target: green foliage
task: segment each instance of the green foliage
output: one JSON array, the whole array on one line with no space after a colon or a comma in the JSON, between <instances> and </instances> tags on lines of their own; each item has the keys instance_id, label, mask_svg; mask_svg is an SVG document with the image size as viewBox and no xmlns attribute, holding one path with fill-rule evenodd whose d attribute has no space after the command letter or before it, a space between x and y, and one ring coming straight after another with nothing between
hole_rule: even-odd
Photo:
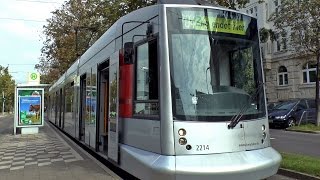
<instances>
[{"instance_id":1,"label":"green foliage","mask_svg":"<svg viewBox=\"0 0 320 180\"><path fill-rule=\"evenodd\" d=\"M254 69L252 53L252 48L246 48L248 49L244 49L236 51L231 55L234 66L234 74L238 74L234 77L235 79L235 83L237 88L244 89L248 94L252 94L255 92Z\"/></svg>"},{"instance_id":2,"label":"green foliage","mask_svg":"<svg viewBox=\"0 0 320 180\"><path fill-rule=\"evenodd\" d=\"M287 128L290 130L306 131L315 132L320 132L320 126L316 126L313 124L305 124L303 125L298 126L294 126Z\"/></svg>"},{"instance_id":3,"label":"green foliage","mask_svg":"<svg viewBox=\"0 0 320 180\"><path fill-rule=\"evenodd\" d=\"M294 47L296 51L301 52L308 54L313 53L315 56L320 49L320 0L299 0L298 2L290 0L282 0L281 3L280 10L276 13L272 14L270 20L273 21L276 28L277 33L291 32L290 37L290 44Z\"/></svg>"},{"instance_id":4,"label":"green foliage","mask_svg":"<svg viewBox=\"0 0 320 180\"><path fill-rule=\"evenodd\" d=\"M316 176L319 176L320 178L320 159L308 156L295 154L287 153L281 153L283 160L282 158L281 167L283 168L292 170L300 172L305 173Z\"/></svg>"},{"instance_id":5,"label":"green foliage","mask_svg":"<svg viewBox=\"0 0 320 180\"><path fill-rule=\"evenodd\" d=\"M0 103L1 101L0 107L1 113L2 111L2 104L3 100L5 103L5 107L4 111L6 112L11 111L11 112L13 111L15 87L15 82L12 78L8 71L8 67L4 67L0 66ZM2 92L4 92L4 95L5 99L2 98Z\"/></svg>"},{"instance_id":6,"label":"green foliage","mask_svg":"<svg viewBox=\"0 0 320 180\"><path fill-rule=\"evenodd\" d=\"M209 2L216 2L220 5L231 9L242 8L244 8L247 3L249 3L249 0L209 0Z\"/></svg>"},{"instance_id":7,"label":"green foliage","mask_svg":"<svg viewBox=\"0 0 320 180\"><path fill-rule=\"evenodd\" d=\"M277 39L275 33L272 29L261 28L259 31L260 33L260 41L263 43L267 42L269 39L269 37L272 42Z\"/></svg>"},{"instance_id":8,"label":"green foliage","mask_svg":"<svg viewBox=\"0 0 320 180\"><path fill-rule=\"evenodd\" d=\"M91 46L112 24L122 16L126 15L130 12L140 8L152 5L157 3L157 0L124 0L120 1L116 0L92 0L88 1L72 0L68 0L63 4L61 8L54 11L51 18L47 20L48 24L44 26L44 32L45 37L41 51L42 52L39 64L37 64L35 68L42 74L41 83L52 83L56 80L71 66L73 62ZM208 0L208 2L217 3L228 8L232 8L233 9L243 7L250 0Z\"/></svg>"},{"instance_id":9,"label":"green foliage","mask_svg":"<svg viewBox=\"0 0 320 180\"><path fill-rule=\"evenodd\" d=\"M48 25L44 26L44 30L43 32L46 38L43 44L42 53L39 64L35 66L42 75L42 83L52 83L62 75L72 64L76 60L78 56L82 54L120 17L138 8L150 5L155 2L149 1L130 1L126 0L121 2L113 0L93 0L84 2L80 1L70 0L65 2L61 8L51 13L54 15L48 21Z\"/></svg>"},{"instance_id":10,"label":"green foliage","mask_svg":"<svg viewBox=\"0 0 320 180\"><path fill-rule=\"evenodd\" d=\"M263 43L267 42L267 41L269 38L269 33L267 29L266 28L262 28L259 30L260 34L260 41Z\"/></svg>"}]
</instances>

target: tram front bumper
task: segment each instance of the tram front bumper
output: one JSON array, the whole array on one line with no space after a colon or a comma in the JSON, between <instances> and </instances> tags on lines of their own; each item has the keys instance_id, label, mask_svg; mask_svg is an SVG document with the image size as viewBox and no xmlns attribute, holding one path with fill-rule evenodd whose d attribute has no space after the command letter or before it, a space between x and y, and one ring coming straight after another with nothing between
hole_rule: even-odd
<instances>
[{"instance_id":1,"label":"tram front bumper","mask_svg":"<svg viewBox=\"0 0 320 180\"><path fill-rule=\"evenodd\" d=\"M246 151L229 153L198 155L190 155L168 156L158 154L138 149L130 146L124 145L120 146L121 152L121 167L133 175L141 179L147 179L160 180L164 179L169 180L192 180L196 179L207 180L217 179L230 180L255 180L264 179L273 175L276 174L281 162L281 155L271 147L261 149Z\"/></svg>"},{"instance_id":2,"label":"tram front bumper","mask_svg":"<svg viewBox=\"0 0 320 180\"><path fill-rule=\"evenodd\" d=\"M254 180L263 179L271 176L277 173L282 158L280 154L272 148L268 146L268 148L261 149L248 151L229 153L216 154L204 155L180 156L176 156L176 180L197 179L217 179L230 180L234 179L241 180Z\"/></svg>"}]
</instances>

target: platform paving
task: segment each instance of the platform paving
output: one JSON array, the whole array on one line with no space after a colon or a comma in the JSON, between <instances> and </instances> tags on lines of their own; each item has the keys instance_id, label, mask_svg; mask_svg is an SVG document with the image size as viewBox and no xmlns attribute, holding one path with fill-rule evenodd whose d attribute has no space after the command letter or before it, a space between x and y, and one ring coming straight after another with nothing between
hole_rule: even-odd
<instances>
[{"instance_id":1,"label":"platform paving","mask_svg":"<svg viewBox=\"0 0 320 180\"><path fill-rule=\"evenodd\" d=\"M11 123L14 117L8 116L4 117L0 117L0 129L2 129L0 136L0 180L107 180L120 179L117 175L96 160L90 155L69 140L66 140L60 132L56 131L54 127L46 122L44 126L40 128L38 134L28 135L12 135L12 129L3 129L6 128L12 128Z\"/></svg>"}]
</instances>

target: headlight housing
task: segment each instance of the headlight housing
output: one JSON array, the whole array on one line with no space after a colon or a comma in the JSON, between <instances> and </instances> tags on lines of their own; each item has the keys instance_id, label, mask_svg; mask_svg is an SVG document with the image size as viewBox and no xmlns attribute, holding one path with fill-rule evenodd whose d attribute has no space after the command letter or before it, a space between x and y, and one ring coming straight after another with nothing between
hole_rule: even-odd
<instances>
[{"instance_id":1,"label":"headlight housing","mask_svg":"<svg viewBox=\"0 0 320 180\"><path fill-rule=\"evenodd\" d=\"M275 119L285 119L286 117L286 115L282 115L284 116L276 116Z\"/></svg>"}]
</instances>

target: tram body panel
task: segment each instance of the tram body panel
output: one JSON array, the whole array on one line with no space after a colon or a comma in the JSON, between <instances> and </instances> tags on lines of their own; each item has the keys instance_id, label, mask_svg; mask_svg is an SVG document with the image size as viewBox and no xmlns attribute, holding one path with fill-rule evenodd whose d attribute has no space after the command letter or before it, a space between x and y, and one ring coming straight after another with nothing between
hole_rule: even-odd
<instances>
[{"instance_id":1,"label":"tram body panel","mask_svg":"<svg viewBox=\"0 0 320 180\"><path fill-rule=\"evenodd\" d=\"M167 155L175 155L174 148L173 122L172 110L171 87L170 65L169 60L169 50L168 37L167 24L166 7L163 5L159 5L159 13L160 23L163 24L160 28L159 43L159 50L159 60L160 58L159 65L160 67L159 72L161 75L159 81L161 89L160 92L160 107L161 127L160 129L161 133L161 137L160 141L162 154Z\"/></svg>"},{"instance_id":2,"label":"tram body panel","mask_svg":"<svg viewBox=\"0 0 320 180\"><path fill-rule=\"evenodd\" d=\"M268 177L272 174L276 174L281 160L281 155L272 148L268 146L268 148L259 149L250 151L245 151L230 153L215 154L199 155L192 155L176 156L176 180L187 180L198 179L209 180L213 179L234 180L234 179L241 180L254 180L263 179Z\"/></svg>"},{"instance_id":3,"label":"tram body panel","mask_svg":"<svg viewBox=\"0 0 320 180\"><path fill-rule=\"evenodd\" d=\"M119 120L120 134L121 134L120 138L120 142L129 146L148 151L156 153L161 154L160 137L160 121L158 120L135 119L128 118L120 118Z\"/></svg>"},{"instance_id":4,"label":"tram body panel","mask_svg":"<svg viewBox=\"0 0 320 180\"><path fill-rule=\"evenodd\" d=\"M262 118L257 120L251 121L243 121L245 132L245 141L246 149L247 151L256 149L269 147L271 146L270 141L269 127L269 123L267 118Z\"/></svg>"},{"instance_id":5,"label":"tram body panel","mask_svg":"<svg viewBox=\"0 0 320 180\"><path fill-rule=\"evenodd\" d=\"M266 119L259 119L261 120L247 121L243 121L239 123L236 127L232 129L228 129L228 123L224 122L211 123L203 122L174 122L175 147L176 155L197 154L224 153L241 151L257 149L265 148L270 146L270 142L268 133L268 129L266 129L268 123ZM179 141L180 137L186 139L186 144L180 144ZM179 130L183 128L186 132L186 135L179 135ZM191 148L190 150L186 149L188 144ZM265 132L266 136L262 136Z\"/></svg>"},{"instance_id":6,"label":"tram body panel","mask_svg":"<svg viewBox=\"0 0 320 180\"><path fill-rule=\"evenodd\" d=\"M242 151L246 150L245 146L241 146L241 144L245 144L245 138L244 129L239 127L244 125L240 123L233 129L228 130L228 123L224 122L213 123L203 122L174 122L175 149L176 154L177 156L182 155L200 154L223 153ZM179 129L184 129L187 133L183 136L179 135ZM179 141L180 137L188 141L184 144L180 144ZM187 146L192 147L189 151Z\"/></svg>"},{"instance_id":7,"label":"tram body panel","mask_svg":"<svg viewBox=\"0 0 320 180\"><path fill-rule=\"evenodd\" d=\"M120 161L126 163L121 163L120 167L125 170L141 179L152 179L159 180L166 179L187 180L200 179L205 180L217 179L234 180L232 179L247 180L255 180L267 178L272 174L276 174L280 164L281 159L281 155L272 148L270 147L248 151L243 151L228 153L205 154L199 155L187 155L167 156L146 151L122 144L120 146Z\"/></svg>"},{"instance_id":8,"label":"tram body panel","mask_svg":"<svg viewBox=\"0 0 320 180\"><path fill-rule=\"evenodd\" d=\"M176 156L166 156L148 151L143 150L132 147L127 145L121 144L119 148L120 148L120 163L121 161L120 167L128 172L133 175L141 179L164 180L175 180L175 176Z\"/></svg>"}]
</instances>

